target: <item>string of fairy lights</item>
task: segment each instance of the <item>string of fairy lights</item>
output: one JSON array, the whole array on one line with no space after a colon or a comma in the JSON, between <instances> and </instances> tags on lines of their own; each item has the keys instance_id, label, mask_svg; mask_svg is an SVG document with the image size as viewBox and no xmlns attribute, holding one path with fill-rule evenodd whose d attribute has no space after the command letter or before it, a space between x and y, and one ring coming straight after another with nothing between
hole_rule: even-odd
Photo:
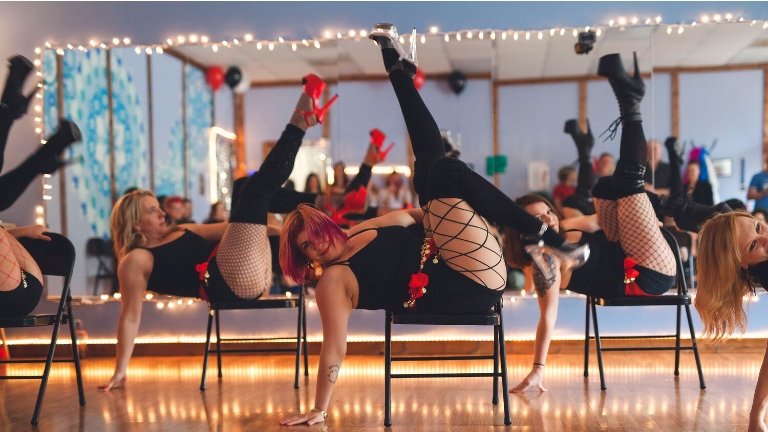
<instances>
[{"instance_id":1,"label":"string of fairy lights","mask_svg":"<svg viewBox=\"0 0 768 432\"><path fill-rule=\"evenodd\" d=\"M663 25L661 16L641 18L634 16L629 17L625 16L610 19L606 25L579 27L557 27L536 30L494 29L475 29L452 31L442 31L436 26L431 26L426 33L416 33L416 41L412 41L412 35L400 36L400 43L413 42L424 44L435 38L440 38L447 43L478 40L503 41L540 41L548 37L578 37L579 33L593 31L598 39L607 29L617 29L622 30L638 27L651 27L654 33L656 28L665 28L668 35L681 35L688 29L705 26L742 23L748 23L752 26L760 26L764 30L768 29L768 20L748 20L741 16L737 17L730 13L703 15L696 20ZM361 41L367 39L368 31L364 29L351 29L344 31L324 30L322 36L309 39L286 39L281 36L274 40L259 39L251 33L229 40L214 41L207 35L194 34L184 35L168 38L162 43L143 45L132 45L129 37L115 37L107 41L91 40L85 45L66 44L55 47L51 42L45 42L44 47L34 49L37 57L34 61L37 77L42 78L43 50L54 50L58 56L63 56L66 49L86 52L92 49L109 49L121 47L133 47L136 55L162 55L169 48L200 46L209 48L214 52L244 45L255 45L256 49L270 51L289 49L294 52L304 49L318 49L335 41ZM40 136L41 144L45 144L42 108L43 94L37 93L34 107L35 115L35 132ZM50 175L45 175L43 181L43 199L47 201L52 199L51 193L52 187L48 182ZM45 222L45 213L42 207L38 205L36 222ZM37 85L45 91L46 87L42 82Z\"/></svg>"}]
</instances>

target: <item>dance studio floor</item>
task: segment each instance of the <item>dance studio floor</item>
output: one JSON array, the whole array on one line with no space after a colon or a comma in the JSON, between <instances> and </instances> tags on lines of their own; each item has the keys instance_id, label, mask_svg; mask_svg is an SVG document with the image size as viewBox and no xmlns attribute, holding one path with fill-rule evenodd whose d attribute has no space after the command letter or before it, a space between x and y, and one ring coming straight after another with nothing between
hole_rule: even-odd
<instances>
[{"instance_id":1,"label":"dance studio floor","mask_svg":"<svg viewBox=\"0 0 768 432\"><path fill-rule=\"evenodd\" d=\"M279 425L279 420L290 413L309 410L313 403L317 356L310 357L310 383L302 379L302 389L293 390L293 356L224 356L224 378L219 382L214 368L210 369L207 391L199 392L201 357L136 357L131 362L129 388L104 394L95 387L109 379L115 360L108 358L85 359L83 366L87 406L78 406L74 371L66 364L54 364L38 429L29 425L39 384L34 381L0 381L0 431L268 431L289 430L366 431L383 430L383 407L384 401L383 356L350 356L343 365L325 425L286 428ZM502 406L491 405L491 378L471 378L393 381L393 431L485 431L490 430L563 431L612 430L723 431L746 430L753 391L763 354L702 354L707 390L700 391L692 354L683 353L680 378L672 377L673 353L609 353L605 355L608 390L601 393L594 355L589 380L582 379L583 357L569 354L549 355L545 384L549 392L530 391L524 395L511 395L512 426L504 427ZM509 357L509 382L511 387L528 373L531 355L513 355ZM479 362L463 366L447 365L446 371L479 371L484 365ZM19 375L35 372L15 364L0 372ZM400 367L422 369L423 363L407 365L396 364L393 373Z\"/></svg>"}]
</instances>

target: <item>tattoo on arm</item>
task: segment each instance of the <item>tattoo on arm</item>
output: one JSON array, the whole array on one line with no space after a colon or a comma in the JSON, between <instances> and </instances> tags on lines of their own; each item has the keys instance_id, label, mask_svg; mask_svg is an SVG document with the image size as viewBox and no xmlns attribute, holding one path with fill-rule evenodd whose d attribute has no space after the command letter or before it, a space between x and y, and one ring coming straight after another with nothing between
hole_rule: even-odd
<instances>
[{"instance_id":1,"label":"tattoo on arm","mask_svg":"<svg viewBox=\"0 0 768 432\"><path fill-rule=\"evenodd\" d=\"M547 290L551 288L555 284L556 280L557 264L556 260L549 255L543 254L543 260L546 267L546 273L537 267L539 266L534 266L533 271L533 278L536 291L539 296L544 296Z\"/></svg>"},{"instance_id":2,"label":"tattoo on arm","mask_svg":"<svg viewBox=\"0 0 768 432\"><path fill-rule=\"evenodd\" d=\"M330 383L335 384L335 383L337 379L340 368L339 365L335 364L330 366L329 367L329 372L327 376L329 380Z\"/></svg>"}]
</instances>

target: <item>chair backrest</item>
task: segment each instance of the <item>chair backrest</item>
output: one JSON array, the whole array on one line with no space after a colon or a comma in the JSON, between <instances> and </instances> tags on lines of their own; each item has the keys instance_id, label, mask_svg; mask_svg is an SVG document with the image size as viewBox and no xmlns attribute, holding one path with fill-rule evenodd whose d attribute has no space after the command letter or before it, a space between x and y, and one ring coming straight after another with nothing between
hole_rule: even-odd
<instances>
[{"instance_id":1,"label":"chair backrest","mask_svg":"<svg viewBox=\"0 0 768 432\"><path fill-rule=\"evenodd\" d=\"M674 235L666 228L661 227L661 232L671 249L675 260L676 272L676 282L678 290L678 294L687 294L688 289L684 275L685 273L680 254L678 243Z\"/></svg>"},{"instance_id":2,"label":"chair backrest","mask_svg":"<svg viewBox=\"0 0 768 432\"><path fill-rule=\"evenodd\" d=\"M70 278L73 270L76 254L74 246L69 239L60 234L54 233L46 233L51 239L50 241L24 238L19 239L20 243L30 254L37 264L44 275L61 276Z\"/></svg>"}]
</instances>

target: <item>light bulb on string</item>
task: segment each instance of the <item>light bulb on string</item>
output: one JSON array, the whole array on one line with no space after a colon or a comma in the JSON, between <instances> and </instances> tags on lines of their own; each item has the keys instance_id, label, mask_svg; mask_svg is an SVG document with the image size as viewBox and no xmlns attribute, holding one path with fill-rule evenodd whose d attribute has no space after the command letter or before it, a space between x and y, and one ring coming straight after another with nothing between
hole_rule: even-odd
<instances>
[{"instance_id":1,"label":"light bulb on string","mask_svg":"<svg viewBox=\"0 0 768 432\"><path fill-rule=\"evenodd\" d=\"M682 34L684 30L684 27L682 26L681 25L678 29L678 34Z\"/></svg>"},{"instance_id":2,"label":"light bulb on string","mask_svg":"<svg viewBox=\"0 0 768 432\"><path fill-rule=\"evenodd\" d=\"M350 29L348 33L349 37L353 37L352 38L356 36L356 31L352 29Z\"/></svg>"},{"instance_id":3,"label":"light bulb on string","mask_svg":"<svg viewBox=\"0 0 768 432\"><path fill-rule=\"evenodd\" d=\"M285 42L283 41L285 40L281 37L278 37L278 41L281 43Z\"/></svg>"},{"instance_id":4,"label":"light bulb on string","mask_svg":"<svg viewBox=\"0 0 768 432\"><path fill-rule=\"evenodd\" d=\"M173 45L173 43L172 38L171 40L170 38L166 40L166 43L169 45Z\"/></svg>"},{"instance_id":5,"label":"light bulb on string","mask_svg":"<svg viewBox=\"0 0 768 432\"><path fill-rule=\"evenodd\" d=\"M563 36L565 33L566 29L564 28L563 27L560 31L560 36Z\"/></svg>"},{"instance_id":6,"label":"light bulb on string","mask_svg":"<svg viewBox=\"0 0 768 432\"><path fill-rule=\"evenodd\" d=\"M553 36L555 32L555 29L554 28L550 30L550 36Z\"/></svg>"},{"instance_id":7,"label":"light bulb on string","mask_svg":"<svg viewBox=\"0 0 768 432\"><path fill-rule=\"evenodd\" d=\"M294 51L294 53L297 49L297 45L294 43L292 43L292 51Z\"/></svg>"},{"instance_id":8,"label":"light bulb on string","mask_svg":"<svg viewBox=\"0 0 768 432\"><path fill-rule=\"evenodd\" d=\"M529 40L530 38L530 32L528 31L525 36L526 40Z\"/></svg>"},{"instance_id":9,"label":"light bulb on string","mask_svg":"<svg viewBox=\"0 0 768 432\"><path fill-rule=\"evenodd\" d=\"M244 39L246 39L244 40L249 42L253 40L253 35L251 34L246 34L244 38Z\"/></svg>"},{"instance_id":10,"label":"light bulb on string","mask_svg":"<svg viewBox=\"0 0 768 432\"><path fill-rule=\"evenodd\" d=\"M273 43L269 43L268 48L271 51L275 50L274 49L274 45Z\"/></svg>"},{"instance_id":11,"label":"light bulb on string","mask_svg":"<svg viewBox=\"0 0 768 432\"><path fill-rule=\"evenodd\" d=\"M197 43L198 39L198 36L195 34L193 34L189 36L189 42L192 43Z\"/></svg>"},{"instance_id":12,"label":"light bulb on string","mask_svg":"<svg viewBox=\"0 0 768 432\"><path fill-rule=\"evenodd\" d=\"M215 45L211 45L213 46L211 47L213 52L218 52L219 49L217 44L213 44Z\"/></svg>"},{"instance_id":13,"label":"light bulb on string","mask_svg":"<svg viewBox=\"0 0 768 432\"><path fill-rule=\"evenodd\" d=\"M541 40L543 39L543 34L544 33L540 32L538 34L538 39Z\"/></svg>"},{"instance_id":14,"label":"light bulb on string","mask_svg":"<svg viewBox=\"0 0 768 432\"><path fill-rule=\"evenodd\" d=\"M263 45L262 44L261 42L257 42L256 46L257 48L257 50L261 50Z\"/></svg>"},{"instance_id":15,"label":"light bulb on string","mask_svg":"<svg viewBox=\"0 0 768 432\"><path fill-rule=\"evenodd\" d=\"M314 45L318 50L321 46L320 44L319 41L316 41L315 40Z\"/></svg>"},{"instance_id":16,"label":"light bulb on string","mask_svg":"<svg viewBox=\"0 0 768 432\"><path fill-rule=\"evenodd\" d=\"M613 26L615 22L614 21L612 18L609 22L609 26Z\"/></svg>"},{"instance_id":17,"label":"light bulb on string","mask_svg":"<svg viewBox=\"0 0 768 432\"><path fill-rule=\"evenodd\" d=\"M517 41L519 37L517 32L516 31L513 35L513 39L516 41Z\"/></svg>"},{"instance_id":18,"label":"light bulb on string","mask_svg":"<svg viewBox=\"0 0 768 432\"><path fill-rule=\"evenodd\" d=\"M447 34L444 35L444 40L445 42L449 42L449 35Z\"/></svg>"},{"instance_id":19,"label":"light bulb on string","mask_svg":"<svg viewBox=\"0 0 768 432\"><path fill-rule=\"evenodd\" d=\"M129 45L131 41L131 39L126 37L126 38L123 39L123 43L126 45Z\"/></svg>"}]
</instances>

